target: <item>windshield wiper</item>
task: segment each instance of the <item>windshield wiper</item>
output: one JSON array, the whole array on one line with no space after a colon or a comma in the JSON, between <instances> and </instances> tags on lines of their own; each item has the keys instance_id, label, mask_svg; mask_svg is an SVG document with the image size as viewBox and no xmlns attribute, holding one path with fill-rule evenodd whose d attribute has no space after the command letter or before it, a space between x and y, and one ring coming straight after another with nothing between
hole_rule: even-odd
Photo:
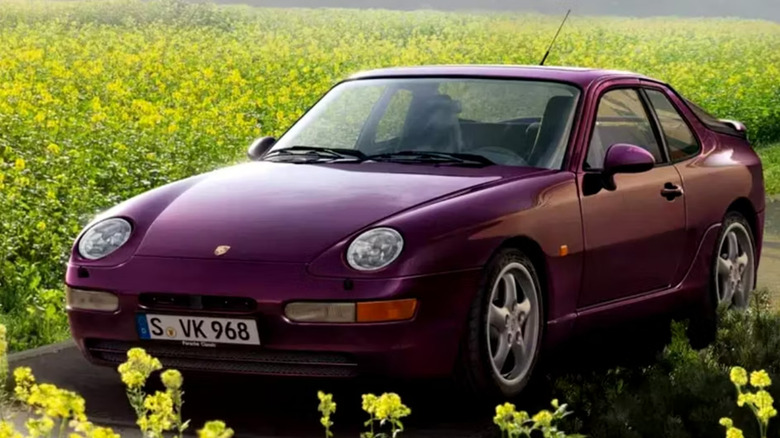
<instances>
[{"instance_id":1,"label":"windshield wiper","mask_svg":"<svg viewBox=\"0 0 780 438\"><path fill-rule=\"evenodd\" d=\"M388 161L412 163L447 164L476 165L492 165L496 163L485 157L477 154L409 150L371 155L367 155L359 150L355 149L335 148L308 146L295 146L287 148L273 150L263 157L263 160L279 161L289 159L301 163L323 161L345 160L361 162L369 160L374 161Z\"/></svg>"},{"instance_id":2,"label":"windshield wiper","mask_svg":"<svg viewBox=\"0 0 780 438\"><path fill-rule=\"evenodd\" d=\"M292 147L279 149L271 151L262 159L265 160L269 158L281 157L291 157L312 158L316 160L326 159L337 160L349 159L350 160L363 161L368 158L363 152L355 149L332 148L309 146L294 146Z\"/></svg>"},{"instance_id":3,"label":"windshield wiper","mask_svg":"<svg viewBox=\"0 0 780 438\"><path fill-rule=\"evenodd\" d=\"M394 161L405 162L428 163L451 163L462 164L495 165L493 161L483 156L475 154L426 151L403 150L403 151L371 155L365 159L377 161Z\"/></svg>"}]
</instances>

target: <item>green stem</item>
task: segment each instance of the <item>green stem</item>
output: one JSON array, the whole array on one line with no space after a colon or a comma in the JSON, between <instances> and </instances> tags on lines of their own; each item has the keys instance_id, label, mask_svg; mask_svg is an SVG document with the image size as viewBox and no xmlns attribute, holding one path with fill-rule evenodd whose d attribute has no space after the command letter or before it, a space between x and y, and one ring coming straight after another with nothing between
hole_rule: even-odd
<instances>
[{"instance_id":1,"label":"green stem","mask_svg":"<svg viewBox=\"0 0 780 438\"><path fill-rule=\"evenodd\" d=\"M63 438L65 431L66 422L66 418L62 418L60 421L60 426L58 434L58 438Z\"/></svg>"},{"instance_id":2,"label":"green stem","mask_svg":"<svg viewBox=\"0 0 780 438\"><path fill-rule=\"evenodd\" d=\"M749 404L749 406L754 415L759 427L759 434L760 438L766 438L766 432L764 429L764 425L760 418L758 414L758 410L753 405Z\"/></svg>"},{"instance_id":3,"label":"green stem","mask_svg":"<svg viewBox=\"0 0 780 438\"><path fill-rule=\"evenodd\" d=\"M6 421L5 408L7 401L7 397L5 391L5 387L3 386L0 390L0 421Z\"/></svg>"},{"instance_id":4,"label":"green stem","mask_svg":"<svg viewBox=\"0 0 780 438\"><path fill-rule=\"evenodd\" d=\"M172 397L174 404L175 425L175 429L178 433L174 435L174 438L181 438L183 434L182 419L182 415L183 395L180 390L172 391Z\"/></svg>"}]
</instances>

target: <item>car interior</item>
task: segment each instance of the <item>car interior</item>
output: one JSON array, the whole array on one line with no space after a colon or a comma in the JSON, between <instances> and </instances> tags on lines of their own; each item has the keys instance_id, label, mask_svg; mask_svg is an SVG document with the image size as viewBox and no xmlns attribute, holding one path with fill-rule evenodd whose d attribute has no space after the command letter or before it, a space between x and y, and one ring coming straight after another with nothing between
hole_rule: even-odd
<instances>
[{"instance_id":1,"label":"car interior","mask_svg":"<svg viewBox=\"0 0 780 438\"><path fill-rule=\"evenodd\" d=\"M573 96L554 96L549 99L541 117L528 117L496 122L488 122L461 118L461 103L445 94L416 95L411 102L402 134L393 149L398 150L416 150L469 153L484 155L500 164L527 164L542 167L548 167L547 163L553 162L563 152L557 146L566 132L566 126L575 102ZM521 159L524 163L518 163L517 159Z\"/></svg>"}]
</instances>

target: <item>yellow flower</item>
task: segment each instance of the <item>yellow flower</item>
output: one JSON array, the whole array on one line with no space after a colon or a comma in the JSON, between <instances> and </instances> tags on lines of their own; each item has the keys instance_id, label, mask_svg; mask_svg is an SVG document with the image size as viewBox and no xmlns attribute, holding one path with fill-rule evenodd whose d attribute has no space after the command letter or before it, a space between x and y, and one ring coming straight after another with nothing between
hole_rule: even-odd
<instances>
[{"instance_id":1,"label":"yellow flower","mask_svg":"<svg viewBox=\"0 0 780 438\"><path fill-rule=\"evenodd\" d=\"M553 417L552 413L546 410L542 410L532 417L532 421L544 427L548 427L552 424Z\"/></svg>"},{"instance_id":2,"label":"yellow flower","mask_svg":"<svg viewBox=\"0 0 780 438\"><path fill-rule=\"evenodd\" d=\"M747 385L748 381L747 373L745 369L741 367L733 367L730 372L730 379L735 385L742 386Z\"/></svg>"},{"instance_id":3,"label":"yellow flower","mask_svg":"<svg viewBox=\"0 0 780 438\"><path fill-rule=\"evenodd\" d=\"M176 390L180 389L183 383L183 379L181 373L177 370L171 369L164 371L161 375L161 379L165 387L170 390Z\"/></svg>"},{"instance_id":4,"label":"yellow flower","mask_svg":"<svg viewBox=\"0 0 780 438\"><path fill-rule=\"evenodd\" d=\"M732 427L727 429L726 434L726 438L744 438L743 433L741 430L737 428Z\"/></svg>"},{"instance_id":5,"label":"yellow flower","mask_svg":"<svg viewBox=\"0 0 780 438\"><path fill-rule=\"evenodd\" d=\"M769 407L771 407L773 403L773 399L767 391L763 390L758 390L755 394L753 398L753 402L759 409Z\"/></svg>"},{"instance_id":6,"label":"yellow flower","mask_svg":"<svg viewBox=\"0 0 780 438\"><path fill-rule=\"evenodd\" d=\"M769 420L777 415L777 411L772 407L767 407L769 408L763 408L758 410L757 415L761 421L765 424L769 422Z\"/></svg>"},{"instance_id":7,"label":"yellow flower","mask_svg":"<svg viewBox=\"0 0 780 438\"><path fill-rule=\"evenodd\" d=\"M55 155L59 154L60 152L60 148L57 144L53 143L51 143L47 146L47 150L51 153Z\"/></svg>"},{"instance_id":8,"label":"yellow flower","mask_svg":"<svg viewBox=\"0 0 780 438\"><path fill-rule=\"evenodd\" d=\"M411 411L408 407L403 404L399 395L394 393L383 393L376 401L374 414L377 420L387 420L394 419L396 420L409 415Z\"/></svg>"},{"instance_id":9,"label":"yellow flower","mask_svg":"<svg viewBox=\"0 0 780 438\"><path fill-rule=\"evenodd\" d=\"M25 160L21 158L17 158L15 161L14 167L17 171L21 171L25 169L26 165Z\"/></svg>"},{"instance_id":10,"label":"yellow flower","mask_svg":"<svg viewBox=\"0 0 780 438\"><path fill-rule=\"evenodd\" d=\"M18 399L26 404L29 398L31 390L35 383L35 379L30 368L28 367L19 367L14 370L15 390L15 394Z\"/></svg>"},{"instance_id":11,"label":"yellow flower","mask_svg":"<svg viewBox=\"0 0 780 438\"><path fill-rule=\"evenodd\" d=\"M46 225L45 222L41 221L39 221L36 226L36 227L39 231L43 231L46 229Z\"/></svg>"},{"instance_id":12,"label":"yellow flower","mask_svg":"<svg viewBox=\"0 0 780 438\"><path fill-rule=\"evenodd\" d=\"M136 388L140 387L144 385L147 377L142 373L136 370L128 370L124 372L120 371L121 377L122 382L127 386L132 388Z\"/></svg>"},{"instance_id":13,"label":"yellow flower","mask_svg":"<svg viewBox=\"0 0 780 438\"><path fill-rule=\"evenodd\" d=\"M122 382L131 389L138 389L142 387L152 372L162 369L162 365L159 360L149 355L142 348L132 348L127 353L128 360L119 366L118 370L121 376Z\"/></svg>"},{"instance_id":14,"label":"yellow flower","mask_svg":"<svg viewBox=\"0 0 780 438\"><path fill-rule=\"evenodd\" d=\"M362 397L362 409L366 412L373 416L374 416L376 409L377 396L373 394L363 394Z\"/></svg>"},{"instance_id":15,"label":"yellow flower","mask_svg":"<svg viewBox=\"0 0 780 438\"><path fill-rule=\"evenodd\" d=\"M737 401L737 405L740 407L744 406L747 402L749 404L753 402L754 394L750 393L740 393L738 396Z\"/></svg>"},{"instance_id":16,"label":"yellow flower","mask_svg":"<svg viewBox=\"0 0 780 438\"><path fill-rule=\"evenodd\" d=\"M164 392L158 391L153 395L148 395L144 401L144 408L148 410L147 415L139 420L139 426L144 431L151 431L154 436L159 436L165 431L171 430L175 423L176 418L174 410L174 404L172 396L168 391Z\"/></svg>"},{"instance_id":17,"label":"yellow flower","mask_svg":"<svg viewBox=\"0 0 780 438\"><path fill-rule=\"evenodd\" d=\"M83 398L77 394L73 392L61 389L51 384L40 384L31 386L26 402L30 406L47 416L52 418L85 420L85 403Z\"/></svg>"},{"instance_id":18,"label":"yellow flower","mask_svg":"<svg viewBox=\"0 0 780 438\"><path fill-rule=\"evenodd\" d=\"M336 412L337 405L333 400L333 394L327 394L322 391L318 391L318 398L320 402L318 407L318 411L325 415L329 416Z\"/></svg>"},{"instance_id":19,"label":"yellow flower","mask_svg":"<svg viewBox=\"0 0 780 438\"><path fill-rule=\"evenodd\" d=\"M719 420L719 424L727 428L733 427L733 422L730 418L724 417Z\"/></svg>"},{"instance_id":20,"label":"yellow flower","mask_svg":"<svg viewBox=\"0 0 780 438\"><path fill-rule=\"evenodd\" d=\"M54 427L54 422L50 417L45 416L39 419L28 419L25 424L28 430L29 438L49 437Z\"/></svg>"},{"instance_id":21,"label":"yellow flower","mask_svg":"<svg viewBox=\"0 0 780 438\"><path fill-rule=\"evenodd\" d=\"M773 408L773 399L769 393L764 390L759 390L754 396L752 401L758 411L757 416L758 414L759 419L766 424L773 417L777 415L777 411Z\"/></svg>"},{"instance_id":22,"label":"yellow flower","mask_svg":"<svg viewBox=\"0 0 780 438\"><path fill-rule=\"evenodd\" d=\"M506 429L510 423L514 422L516 413L516 408L514 404L508 402L501 405L497 405L495 409L494 423L499 426L500 430L506 430Z\"/></svg>"},{"instance_id":23,"label":"yellow flower","mask_svg":"<svg viewBox=\"0 0 780 438\"><path fill-rule=\"evenodd\" d=\"M0 438L22 438L21 434L15 430L13 423L5 421L0 421Z\"/></svg>"},{"instance_id":24,"label":"yellow flower","mask_svg":"<svg viewBox=\"0 0 780 438\"><path fill-rule=\"evenodd\" d=\"M231 428L227 428L225 423L221 421L210 421L205 424L203 428L198 431L198 438L231 438L235 432Z\"/></svg>"},{"instance_id":25,"label":"yellow flower","mask_svg":"<svg viewBox=\"0 0 780 438\"><path fill-rule=\"evenodd\" d=\"M327 394L319 390L317 395L320 402L318 406L318 410L322 415L320 419L320 423L326 429L326 438L332 437L333 433L329 430L333 423L330 418L332 414L336 412L336 404L333 400L332 394Z\"/></svg>"},{"instance_id":26,"label":"yellow flower","mask_svg":"<svg viewBox=\"0 0 780 438\"><path fill-rule=\"evenodd\" d=\"M767 387L771 385L771 380L767 372L763 370L758 371L751 372L750 379L750 384L755 387L760 388Z\"/></svg>"},{"instance_id":27,"label":"yellow flower","mask_svg":"<svg viewBox=\"0 0 780 438\"><path fill-rule=\"evenodd\" d=\"M112 428L105 427L97 427L92 430L90 434L90 438L120 438L122 437L111 429Z\"/></svg>"}]
</instances>

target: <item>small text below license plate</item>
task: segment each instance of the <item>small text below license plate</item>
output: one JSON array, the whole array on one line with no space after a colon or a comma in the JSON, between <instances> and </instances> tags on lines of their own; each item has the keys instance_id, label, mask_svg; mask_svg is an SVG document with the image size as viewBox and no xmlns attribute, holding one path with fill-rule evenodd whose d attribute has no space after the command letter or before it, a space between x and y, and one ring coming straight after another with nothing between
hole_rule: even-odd
<instances>
[{"instance_id":1,"label":"small text below license plate","mask_svg":"<svg viewBox=\"0 0 780 438\"><path fill-rule=\"evenodd\" d=\"M245 319L221 318L206 317L148 314L137 314L137 325L139 337L143 339L181 341L190 341L212 343L245 344L259 345L260 341L255 320Z\"/></svg>"}]
</instances>

